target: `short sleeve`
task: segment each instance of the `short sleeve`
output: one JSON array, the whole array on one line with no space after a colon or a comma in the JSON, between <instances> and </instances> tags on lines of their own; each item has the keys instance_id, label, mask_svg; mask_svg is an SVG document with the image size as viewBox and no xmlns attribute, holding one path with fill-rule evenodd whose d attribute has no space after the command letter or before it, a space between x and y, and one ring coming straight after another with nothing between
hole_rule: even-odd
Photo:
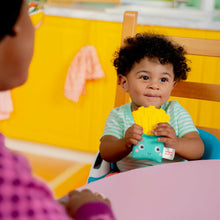
<instances>
[{"instance_id":1,"label":"short sleeve","mask_svg":"<svg viewBox=\"0 0 220 220\"><path fill-rule=\"evenodd\" d=\"M110 114L109 114L107 119L105 125L104 131L102 137L106 135L110 135L115 137L119 139L123 137L123 129L124 131L122 124L123 126L123 115L120 114L120 109L118 108L114 108L116 109L111 110Z\"/></svg>"},{"instance_id":2,"label":"short sleeve","mask_svg":"<svg viewBox=\"0 0 220 220\"><path fill-rule=\"evenodd\" d=\"M169 114L171 118L169 122L169 124L175 129L177 137L182 137L186 134L190 132L194 132L194 131L198 132L196 128L190 115L185 108L180 105L177 101L170 101L165 110Z\"/></svg>"},{"instance_id":3,"label":"short sleeve","mask_svg":"<svg viewBox=\"0 0 220 220\"><path fill-rule=\"evenodd\" d=\"M186 134L192 132L196 132L194 131L198 132L189 113L182 107L182 111L179 114L178 120L179 128L179 137L183 137Z\"/></svg>"}]
</instances>

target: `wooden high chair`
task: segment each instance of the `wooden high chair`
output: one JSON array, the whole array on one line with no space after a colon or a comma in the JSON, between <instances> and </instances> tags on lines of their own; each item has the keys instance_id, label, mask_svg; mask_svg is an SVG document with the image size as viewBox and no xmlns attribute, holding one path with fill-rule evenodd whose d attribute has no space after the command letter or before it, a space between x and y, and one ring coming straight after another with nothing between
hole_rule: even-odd
<instances>
[{"instance_id":1,"label":"wooden high chair","mask_svg":"<svg viewBox=\"0 0 220 220\"><path fill-rule=\"evenodd\" d=\"M193 82L183 81L184 82L179 82L172 92L172 96L177 97L182 97L192 99L207 100L209 101L220 102L220 85L215 84L197 83ZM173 37L169 37L170 39L183 46L186 50L188 54L192 55L209 56L220 57L220 40L202 39L195 38ZM201 159L220 159L220 129L213 128L209 127L201 127L197 126L199 131L200 136L205 144L205 153ZM103 160L98 152L89 176L88 183L102 178L108 173L114 172L115 167L113 163L109 163ZM125 38L130 36L134 36L136 32L137 18L137 12L128 12L128 11L124 13L124 17L122 33L122 45ZM129 102L129 95L123 91L120 85L117 85L116 95L115 100L115 108Z\"/></svg>"}]
</instances>

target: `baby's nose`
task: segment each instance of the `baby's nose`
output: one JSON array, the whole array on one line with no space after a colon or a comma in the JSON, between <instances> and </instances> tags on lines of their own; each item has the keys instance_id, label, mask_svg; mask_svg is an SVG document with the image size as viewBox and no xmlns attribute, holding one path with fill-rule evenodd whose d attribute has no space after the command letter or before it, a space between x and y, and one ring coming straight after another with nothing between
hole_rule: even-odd
<instances>
[{"instance_id":1,"label":"baby's nose","mask_svg":"<svg viewBox=\"0 0 220 220\"><path fill-rule=\"evenodd\" d=\"M155 81L151 81L148 86L148 88L156 90L160 89L159 88L159 83Z\"/></svg>"}]
</instances>

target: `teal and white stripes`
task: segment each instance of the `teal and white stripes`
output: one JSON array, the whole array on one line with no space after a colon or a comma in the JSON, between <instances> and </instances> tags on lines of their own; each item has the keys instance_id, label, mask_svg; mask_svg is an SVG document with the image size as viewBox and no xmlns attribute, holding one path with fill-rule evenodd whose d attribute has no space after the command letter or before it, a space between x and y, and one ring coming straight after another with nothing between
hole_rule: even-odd
<instances>
[{"instance_id":1,"label":"teal and white stripes","mask_svg":"<svg viewBox=\"0 0 220 220\"><path fill-rule=\"evenodd\" d=\"M165 103L162 107L166 112L166 113L170 115L171 119L170 118L169 124L173 127L176 132L177 137L181 137L188 133L193 131L197 131L197 130L193 122L191 117L187 111L176 101L172 101Z\"/></svg>"},{"instance_id":2,"label":"teal and white stripes","mask_svg":"<svg viewBox=\"0 0 220 220\"><path fill-rule=\"evenodd\" d=\"M105 127L103 135L112 135L119 139L124 137L125 133L125 132L134 122L130 107L131 103L128 103L124 105L117 108L114 108L110 113L106 121Z\"/></svg>"},{"instance_id":3,"label":"teal and white stripes","mask_svg":"<svg viewBox=\"0 0 220 220\"><path fill-rule=\"evenodd\" d=\"M106 121L105 127L103 135L110 135L114 136L118 138L123 138L126 130L134 123L130 107L131 103L128 103L124 105L117 108L114 108L110 113ZM197 130L193 122L191 117L187 111L176 101L169 101L171 102L166 102L161 108L165 110L167 114L169 114L171 118L169 122L169 124L175 129L177 137L181 137L188 133L193 131L197 131Z\"/></svg>"}]
</instances>

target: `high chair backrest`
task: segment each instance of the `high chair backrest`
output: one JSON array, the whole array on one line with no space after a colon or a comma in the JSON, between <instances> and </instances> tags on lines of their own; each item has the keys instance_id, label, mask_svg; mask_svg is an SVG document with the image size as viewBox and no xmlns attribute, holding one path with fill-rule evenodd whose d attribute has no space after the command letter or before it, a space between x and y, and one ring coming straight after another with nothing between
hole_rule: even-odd
<instances>
[{"instance_id":1,"label":"high chair backrest","mask_svg":"<svg viewBox=\"0 0 220 220\"><path fill-rule=\"evenodd\" d=\"M131 37L135 35L136 34L137 18L138 13L135 11L125 11L123 21L122 33L121 38L121 45L123 46L124 41L127 37ZM115 107L118 107L128 102L129 102L129 95L123 91L120 85L118 84L116 88L115 105Z\"/></svg>"},{"instance_id":2,"label":"high chair backrest","mask_svg":"<svg viewBox=\"0 0 220 220\"><path fill-rule=\"evenodd\" d=\"M184 82L179 82L172 92L172 96L178 97L182 97L192 99L203 100L215 102L220 102L220 85L218 84L213 84L193 82L183 81ZM220 57L220 40L204 39L193 38L177 37L172 37L173 40L183 46L186 50L188 54L192 55L207 56L216 57ZM209 132L216 136L220 141L220 129L213 128L209 127L204 127L196 126L199 128Z\"/></svg>"}]
</instances>

